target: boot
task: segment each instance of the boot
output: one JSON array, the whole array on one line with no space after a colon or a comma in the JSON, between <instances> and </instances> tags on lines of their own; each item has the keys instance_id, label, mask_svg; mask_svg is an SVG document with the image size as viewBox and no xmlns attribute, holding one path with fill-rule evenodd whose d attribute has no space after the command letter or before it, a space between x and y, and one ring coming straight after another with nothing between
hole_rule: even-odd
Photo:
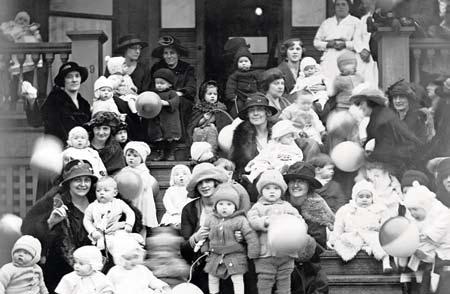
<instances>
[{"instance_id":1,"label":"boot","mask_svg":"<svg viewBox=\"0 0 450 294\"><path fill-rule=\"evenodd\" d=\"M171 142L166 142L166 147L167 145L165 152L165 160L170 161L175 161L175 152L177 141L169 141Z\"/></svg>"},{"instance_id":2,"label":"boot","mask_svg":"<svg viewBox=\"0 0 450 294\"><path fill-rule=\"evenodd\" d=\"M164 149L164 141L160 142L158 142L154 145L156 145L156 150L154 151L155 155L152 159L152 161L159 161L163 160L165 156Z\"/></svg>"}]
</instances>

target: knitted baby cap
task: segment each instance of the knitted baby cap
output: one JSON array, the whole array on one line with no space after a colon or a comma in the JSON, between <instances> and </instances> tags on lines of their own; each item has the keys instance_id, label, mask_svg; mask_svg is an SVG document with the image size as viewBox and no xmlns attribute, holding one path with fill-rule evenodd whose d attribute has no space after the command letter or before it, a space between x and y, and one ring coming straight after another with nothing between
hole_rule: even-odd
<instances>
[{"instance_id":1,"label":"knitted baby cap","mask_svg":"<svg viewBox=\"0 0 450 294\"><path fill-rule=\"evenodd\" d=\"M373 198L375 197L375 189L374 184L366 180L361 180L357 182L356 182L352 189L352 199L355 200L358 194L363 191L367 191L371 193Z\"/></svg>"},{"instance_id":2,"label":"knitted baby cap","mask_svg":"<svg viewBox=\"0 0 450 294\"><path fill-rule=\"evenodd\" d=\"M98 271L102 270L103 266L103 258L100 250L95 246L90 245L88 246L83 246L77 249L73 252L73 257L79 259L83 260L85 262L89 263L93 269L93 270Z\"/></svg>"},{"instance_id":3,"label":"knitted baby cap","mask_svg":"<svg viewBox=\"0 0 450 294\"><path fill-rule=\"evenodd\" d=\"M251 61L249 62L253 63L253 57L251 53L248 49L247 47L242 47L240 48L239 48L234 57L234 60L236 67L238 62L241 57L246 57Z\"/></svg>"},{"instance_id":4,"label":"knitted baby cap","mask_svg":"<svg viewBox=\"0 0 450 294\"><path fill-rule=\"evenodd\" d=\"M114 57L106 56L105 59L106 65L108 70L111 75L118 74L122 75L123 73L123 66L125 62L125 58L121 56Z\"/></svg>"},{"instance_id":5,"label":"knitted baby cap","mask_svg":"<svg viewBox=\"0 0 450 294\"><path fill-rule=\"evenodd\" d=\"M20 249L24 250L31 254L32 258L31 262L28 266L36 264L39 261L41 257L41 251L42 249L40 241L36 238L32 236L28 235L24 235L17 240L11 252L13 256L15 251L16 251Z\"/></svg>"},{"instance_id":6,"label":"knitted baby cap","mask_svg":"<svg viewBox=\"0 0 450 294\"><path fill-rule=\"evenodd\" d=\"M337 57L337 64L340 70L343 65L348 63L352 63L356 64L357 63L357 59L356 58L355 53L354 53L350 51L346 51Z\"/></svg>"},{"instance_id":7,"label":"knitted baby cap","mask_svg":"<svg viewBox=\"0 0 450 294\"><path fill-rule=\"evenodd\" d=\"M157 78L161 78L163 79L172 85L174 85L176 77L172 71L172 70L165 68L160 68L162 69L158 69L153 75L153 79Z\"/></svg>"},{"instance_id":8,"label":"knitted baby cap","mask_svg":"<svg viewBox=\"0 0 450 294\"><path fill-rule=\"evenodd\" d=\"M144 242L143 237L138 234L134 233L132 234L125 234L119 238L117 238L111 251L115 264L121 266L125 265L126 261L124 260L123 255L134 253L138 253L140 256L140 261L143 262L145 252L142 245Z\"/></svg>"},{"instance_id":9,"label":"knitted baby cap","mask_svg":"<svg viewBox=\"0 0 450 294\"><path fill-rule=\"evenodd\" d=\"M282 191L282 195L283 194L285 193L287 189L287 185L283 178L283 177L279 171L275 170L267 170L262 173L256 185L257 190L260 195L261 195L262 190L266 185L270 184L274 184L280 187Z\"/></svg>"},{"instance_id":10,"label":"knitted baby cap","mask_svg":"<svg viewBox=\"0 0 450 294\"><path fill-rule=\"evenodd\" d=\"M315 59L311 57L305 57L301 60L300 64L300 68L301 72L304 72L306 67L309 66L315 66L317 67L318 65Z\"/></svg>"},{"instance_id":11,"label":"knitted baby cap","mask_svg":"<svg viewBox=\"0 0 450 294\"><path fill-rule=\"evenodd\" d=\"M147 143L140 141L132 141L128 143L127 143L124 148L124 156L128 150L132 149L136 151L140 156L142 160L143 163L145 163L147 156L149 156L151 154L151 150Z\"/></svg>"},{"instance_id":12,"label":"knitted baby cap","mask_svg":"<svg viewBox=\"0 0 450 294\"><path fill-rule=\"evenodd\" d=\"M280 138L287 134L292 133L297 134L298 130L294 127L293 123L289 120L281 120L276 123L272 128L272 139L275 139Z\"/></svg>"},{"instance_id":13,"label":"knitted baby cap","mask_svg":"<svg viewBox=\"0 0 450 294\"><path fill-rule=\"evenodd\" d=\"M108 87L112 89L113 89L113 85L112 81L108 79L104 76L101 76L95 81L94 86L94 92L104 87Z\"/></svg>"},{"instance_id":14,"label":"knitted baby cap","mask_svg":"<svg viewBox=\"0 0 450 294\"><path fill-rule=\"evenodd\" d=\"M424 186L418 183L420 182L414 181L411 188L409 188L404 197L403 204L408 208L422 208L428 212L431 208L433 201L436 197L435 193L431 192L428 188Z\"/></svg>"},{"instance_id":15,"label":"knitted baby cap","mask_svg":"<svg viewBox=\"0 0 450 294\"><path fill-rule=\"evenodd\" d=\"M231 183L225 183L218 185L216 190L212 197L212 199L214 203L214 208L218 202L222 200L226 200L231 202L235 205L236 211L239 207L240 201L239 192L235 189Z\"/></svg>"}]
</instances>

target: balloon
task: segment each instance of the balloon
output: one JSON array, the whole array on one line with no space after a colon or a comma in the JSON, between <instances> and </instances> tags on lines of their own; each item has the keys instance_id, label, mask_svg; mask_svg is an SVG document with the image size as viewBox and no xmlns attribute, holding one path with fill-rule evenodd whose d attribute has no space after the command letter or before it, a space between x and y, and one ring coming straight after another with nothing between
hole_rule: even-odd
<instances>
[{"instance_id":1,"label":"balloon","mask_svg":"<svg viewBox=\"0 0 450 294\"><path fill-rule=\"evenodd\" d=\"M128 169L129 170L123 170L118 173L114 178L117 183L118 192L125 198L129 200L132 200L138 197L141 191L142 187L142 181L141 177L137 173L133 171Z\"/></svg>"},{"instance_id":2,"label":"balloon","mask_svg":"<svg viewBox=\"0 0 450 294\"><path fill-rule=\"evenodd\" d=\"M235 127L232 125L228 125L224 127L223 127L218 136L218 144L220 149L226 153L229 153L231 149L234 132Z\"/></svg>"},{"instance_id":3,"label":"balloon","mask_svg":"<svg viewBox=\"0 0 450 294\"><path fill-rule=\"evenodd\" d=\"M419 232L417 226L405 217L401 216L397 216L389 219L381 226L379 236L379 240L382 247L389 255L396 257L408 257L414 254L418 247L420 242L419 237Z\"/></svg>"},{"instance_id":4,"label":"balloon","mask_svg":"<svg viewBox=\"0 0 450 294\"><path fill-rule=\"evenodd\" d=\"M204 294L201 289L194 285L195 284L187 283L182 283L180 284L179 284L174 287L173 288L171 293L174 294Z\"/></svg>"},{"instance_id":5,"label":"balloon","mask_svg":"<svg viewBox=\"0 0 450 294\"><path fill-rule=\"evenodd\" d=\"M307 228L305 223L300 219L293 215L285 214L273 216L270 220L270 224L268 230L268 237L267 235L268 244L273 252L278 256L285 256L295 254L307 245Z\"/></svg>"},{"instance_id":6,"label":"balloon","mask_svg":"<svg viewBox=\"0 0 450 294\"><path fill-rule=\"evenodd\" d=\"M138 95L136 102L136 108L138 112L138 115L145 118L152 118L156 117L160 113L162 106L161 100L158 94L155 93L150 91L147 91L142 93Z\"/></svg>"},{"instance_id":7,"label":"balloon","mask_svg":"<svg viewBox=\"0 0 450 294\"><path fill-rule=\"evenodd\" d=\"M337 111L330 113L328 118L326 122L326 125L328 132L334 132L343 133L343 135L348 136L348 132L352 132L356 127L357 129L357 121L350 111Z\"/></svg>"},{"instance_id":8,"label":"balloon","mask_svg":"<svg viewBox=\"0 0 450 294\"><path fill-rule=\"evenodd\" d=\"M354 142L350 141L346 141L338 144L334 147L330 153L330 156L337 167L343 171L348 172L352 172L357 170L363 165L364 161L365 154L363 148L358 144Z\"/></svg>"},{"instance_id":9,"label":"balloon","mask_svg":"<svg viewBox=\"0 0 450 294\"><path fill-rule=\"evenodd\" d=\"M19 239L21 235L21 231L22 219L16 215L10 214L5 214L1 217L0 222L0 267L7 263L11 262L11 251L13 247L15 242Z\"/></svg>"},{"instance_id":10,"label":"balloon","mask_svg":"<svg viewBox=\"0 0 450 294\"><path fill-rule=\"evenodd\" d=\"M34 146L30 162L31 166L39 170L43 170L59 174L61 173L63 166L63 157L62 153L63 149L63 145L61 141L57 137L49 135L45 135L37 139Z\"/></svg>"}]
</instances>

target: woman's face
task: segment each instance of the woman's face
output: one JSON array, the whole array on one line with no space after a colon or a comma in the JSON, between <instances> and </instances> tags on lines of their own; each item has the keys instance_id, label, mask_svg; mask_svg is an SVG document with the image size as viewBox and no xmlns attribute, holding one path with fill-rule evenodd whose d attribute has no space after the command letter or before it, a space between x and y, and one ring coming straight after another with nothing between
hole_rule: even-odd
<instances>
[{"instance_id":1,"label":"woman's face","mask_svg":"<svg viewBox=\"0 0 450 294\"><path fill-rule=\"evenodd\" d=\"M104 126L97 126L93 128L94 138L99 141L102 142L106 142L110 136L111 132L111 128L110 126L106 126L102 125Z\"/></svg>"},{"instance_id":2,"label":"woman's face","mask_svg":"<svg viewBox=\"0 0 450 294\"><path fill-rule=\"evenodd\" d=\"M261 125L267 122L267 113L265 107L261 106L253 106L248 109L248 115L249 121L253 126Z\"/></svg>"},{"instance_id":3,"label":"woman's face","mask_svg":"<svg viewBox=\"0 0 450 294\"><path fill-rule=\"evenodd\" d=\"M300 43L300 41L293 41L294 44L288 48L286 54L288 61L295 62L299 62L302 56L302 47Z\"/></svg>"},{"instance_id":4,"label":"woman's face","mask_svg":"<svg viewBox=\"0 0 450 294\"><path fill-rule=\"evenodd\" d=\"M81 76L79 72L77 71L72 71L67 74L64 79L64 89L67 91L72 92L76 92L80 89L81 81Z\"/></svg>"},{"instance_id":5,"label":"woman's face","mask_svg":"<svg viewBox=\"0 0 450 294\"><path fill-rule=\"evenodd\" d=\"M176 50L170 47L165 47L163 53L163 58L169 67L174 68L178 64L179 58L178 54Z\"/></svg>"},{"instance_id":6,"label":"woman's face","mask_svg":"<svg viewBox=\"0 0 450 294\"><path fill-rule=\"evenodd\" d=\"M347 1L345 0L336 0L335 3L335 13L336 17L341 18L348 16L349 12L349 6Z\"/></svg>"},{"instance_id":7,"label":"woman's face","mask_svg":"<svg viewBox=\"0 0 450 294\"><path fill-rule=\"evenodd\" d=\"M207 179L200 181L197 185L197 189L199 193L202 197L211 197L215 191L216 182L212 179Z\"/></svg>"},{"instance_id":8,"label":"woman's face","mask_svg":"<svg viewBox=\"0 0 450 294\"><path fill-rule=\"evenodd\" d=\"M359 107L361 111L365 117L370 117L371 113L372 113L372 109L368 104L366 100L362 100L359 105Z\"/></svg>"},{"instance_id":9,"label":"woman's face","mask_svg":"<svg viewBox=\"0 0 450 294\"><path fill-rule=\"evenodd\" d=\"M449 176L443 178L443 185L447 192L450 192L450 175L447 175Z\"/></svg>"},{"instance_id":10,"label":"woman's face","mask_svg":"<svg viewBox=\"0 0 450 294\"><path fill-rule=\"evenodd\" d=\"M306 180L298 179L293 179L288 182L288 190L291 197L295 197L296 198L300 197L304 197L308 194L309 186L308 182L304 181Z\"/></svg>"},{"instance_id":11,"label":"woman's face","mask_svg":"<svg viewBox=\"0 0 450 294\"><path fill-rule=\"evenodd\" d=\"M69 187L69 191L70 191L72 195L77 195L75 196L83 197L87 195L91 187L92 182L90 177L88 176L82 176L74 178L70 182Z\"/></svg>"},{"instance_id":12,"label":"woman's face","mask_svg":"<svg viewBox=\"0 0 450 294\"><path fill-rule=\"evenodd\" d=\"M270 83L269 88L267 92L268 95L270 95L275 98L279 98L283 95L285 87L285 83L283 78L279 78L281 79L274 80L274 81Z\"/></svg>"},{"instance_id":13,"label":"woman's face","mask_svg":"<svg viewBox=\"0 0 450 294\"><path fill-rule=\"evenodd\" d=\"M124 55L125 58L130 60L131 61L137 61L139 58L142 50L142 46L137 44L135 45L133 45L127 48Z\"/></svg>"},{"instance_id":14,"label":"woman's face","mask_svg":"<svg viewBox=\"0 0 450 294\"><path fill-rule=\"evenodd\" d=\"M407 111L409 108L409 102L407 97L396 95L398 96L394 96L392 102L393 100L393 106L395 110L399 112L402 111Z\"/></svg>"}]
</instances>

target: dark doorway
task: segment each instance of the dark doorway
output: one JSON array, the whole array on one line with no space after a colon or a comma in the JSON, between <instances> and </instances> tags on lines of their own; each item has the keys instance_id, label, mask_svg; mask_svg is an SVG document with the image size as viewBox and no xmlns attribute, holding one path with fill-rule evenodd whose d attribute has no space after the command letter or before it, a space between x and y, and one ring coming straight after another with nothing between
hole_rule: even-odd
<instances>
[{"instance_id":1,"label":"dark doorway","mask_svg":"<svg viewBox=\"0 0 450 294\"><path fill-rule=\"evenodd\" d=\"M224 45L230 37L264 37L258 40L265 42L267 48L267 52L253 53L254 57L253 66L260 69L264 69L267 67L276 66L275 53L277 44L282 35L282 17L281 19L283 5L282 0L262 1L264 0L215 0L213 1L206 1L205 10L205 43L206 47L205 58L205 75L206 79L214 79L224 86L228 76L232 71L232 58L225 60L223 56L224 50ZM262 13L259 16L256 12Z\"/></svg>"}]
</instances>

